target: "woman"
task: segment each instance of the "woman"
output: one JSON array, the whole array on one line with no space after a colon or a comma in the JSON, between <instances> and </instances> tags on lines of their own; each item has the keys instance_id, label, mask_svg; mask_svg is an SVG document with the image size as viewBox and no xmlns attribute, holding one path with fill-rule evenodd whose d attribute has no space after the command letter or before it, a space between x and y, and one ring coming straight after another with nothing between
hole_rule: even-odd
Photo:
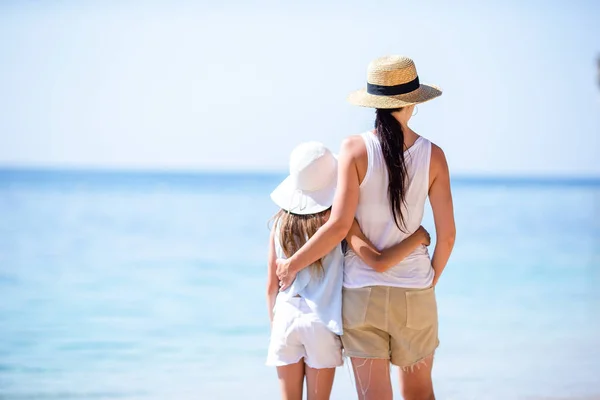
<instances>
[{"instance_id":1,"label":"woman","mask_svg":"<svg viewBox=\"0 0 600 400\"><path fill-rule=\"evenodd\" d=\"M425 246L419 247L403 261L387 269L371 268L357 256L366 247L357 240L345 256L343 304L343 344L345 353L351 357L359 399L384 400L393 398L388 363L400 366L400 386L405 400L435 399L431 377L433 354L438 345L437 309L433 287L437 284L451 253L455 237L455 228L448 166L443 152L440 148L414 132L408 125L416 104L425 102L441 95L441 90L434 86L420 84L414 62L407 57L389 56L374 60L368 67L367 88L350 95L350 103L376 109L375 130L346 138L339 155L338 184L330 218L290 259L277 259L277 273L282 290L286 289L299 271L330 252L348 234L355 217L368 240L381 250L403 240L419 228L422 220L425 201L429 197L434 216L437 243L431 260Z\"/></svg>"}]
</instances>

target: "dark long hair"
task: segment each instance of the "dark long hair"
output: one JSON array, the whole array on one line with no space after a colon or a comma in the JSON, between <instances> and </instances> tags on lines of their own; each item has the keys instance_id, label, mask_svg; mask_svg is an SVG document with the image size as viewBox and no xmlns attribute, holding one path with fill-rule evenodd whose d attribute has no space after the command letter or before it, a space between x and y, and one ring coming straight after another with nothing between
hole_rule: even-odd
<instances>
[{"instance_id":1,"label":"dark long hair","mask_svg":"<svg viewBox=\"0 0 600 400\"><path fill-rule=\"evenodd\" d=\"M404 156L404 133L400 124L396 118L391 113L400 109L376 109L375 131L380 141L383 155L388 171L389 178L388 195L394 220L398 228L402 231L406 228L405 223L405 217L402 212L402 205L405 204L407 169Z\"/></svg>"}]
</instances>

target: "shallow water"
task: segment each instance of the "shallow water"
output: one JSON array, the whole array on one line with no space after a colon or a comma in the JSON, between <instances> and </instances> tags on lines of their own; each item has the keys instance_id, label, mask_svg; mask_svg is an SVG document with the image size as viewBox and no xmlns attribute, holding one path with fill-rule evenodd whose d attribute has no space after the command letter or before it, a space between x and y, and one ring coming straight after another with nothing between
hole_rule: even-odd
<instances>
[{"instance_id":1,"label":"shallow water","mask_svg":"<svg viewBox=\"0 0 600 400\"><path fill-rule=\"evenodd\" d=\"M263 365L268 341L268 321L264 297L267 221L275 209L267 196L281 177L273 175L208 175L15 171L0 170L0 399L278 399L275 371ZM600 183L459 181L453 185L458 233L455 251L438 288L441 345L433 372L439 399L524 399L600 395ZM338 369L332 399L356 398L348 366ZM430 211L423 224L433 231Z\"/></svg>"}]
</instances>

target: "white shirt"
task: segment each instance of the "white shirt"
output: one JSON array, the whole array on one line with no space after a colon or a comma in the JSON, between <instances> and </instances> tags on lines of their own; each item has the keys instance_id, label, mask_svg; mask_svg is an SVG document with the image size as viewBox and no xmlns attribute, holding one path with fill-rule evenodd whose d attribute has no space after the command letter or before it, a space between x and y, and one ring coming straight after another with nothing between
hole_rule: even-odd
<instances>
[{"instance_id":1,"label":"white shirt","mask_svg":"<svg viewBox=\"0 0 600 400\"><path fill-rule=\"evenodd\" d=\"M401 207L406 224L405 229L407 233L401 231L395 224L388 196L388 171L383 156L379 139L372 131L361 134L367 148L368 162L367 172L360 186L360 197L355 217L366 237L379 249L385 249L402 241L418 229L422 222L424 207L428 195L429 181L429 171L431 155L431 142L420 136L404 154L407 169L406 204ZM421 245L401 262L382 273L375 271L349 249L345 256L343 287L354 288L379 285L408 288L429 288L433 281L434 273L426 245Z\"/></svg>"},{"instance_id":2,"label":"white shirt","mask_svg":"<svg viewBox=\"0 0 600 400\"><path fill-rule=\"evenodd\" d=\"M276 304L281 301L287 301L297 295L301 296L323 324L324 324L334 333L340 335L343 333L342 324L342 294L343 268L344 256L341 249L341 244L338 244L333 250L324 257L322 261L323 269L323 274L318 276L313 276L312 268L310 266L305 268L298 272L294 281L290 287L283 292L279 293L276 300ZM279 240L279 227L277 226L275 234L275 250L277 258L286 258Z\"/></svg>"}]
</instances>

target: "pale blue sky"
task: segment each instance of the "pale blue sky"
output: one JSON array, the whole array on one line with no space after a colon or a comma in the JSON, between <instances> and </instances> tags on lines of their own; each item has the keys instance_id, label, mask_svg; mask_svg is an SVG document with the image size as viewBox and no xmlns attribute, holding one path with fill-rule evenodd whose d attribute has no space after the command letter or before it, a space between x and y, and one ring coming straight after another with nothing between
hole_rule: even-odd
<instances>
[{"instance_id":1,"label":"pale blue sky","mask_svg":"<svg viewBox=\"0 0 600 400\"><path fill-rule=\"evenodd\" d=\"M321 2L229 1L212 4L199 2L105 1L64 1L44 2L2 1L0 8L0 165L22 165L74 167L285 170L290 149L303 140L321 140L336 151L343 137L371 128L373 111L350 106L345 99L348 93L363 86L369 60L384 54L403 54L414 58L422 81L437 84L444 89L444 96L420 107L412 127L445 149L453 173L475 175L600 175L600 90L597 80L596 58L600 52L600 3L592 1L464 2L428 1L331 1L322 6Z\"/></svg>"}]
</instances>

